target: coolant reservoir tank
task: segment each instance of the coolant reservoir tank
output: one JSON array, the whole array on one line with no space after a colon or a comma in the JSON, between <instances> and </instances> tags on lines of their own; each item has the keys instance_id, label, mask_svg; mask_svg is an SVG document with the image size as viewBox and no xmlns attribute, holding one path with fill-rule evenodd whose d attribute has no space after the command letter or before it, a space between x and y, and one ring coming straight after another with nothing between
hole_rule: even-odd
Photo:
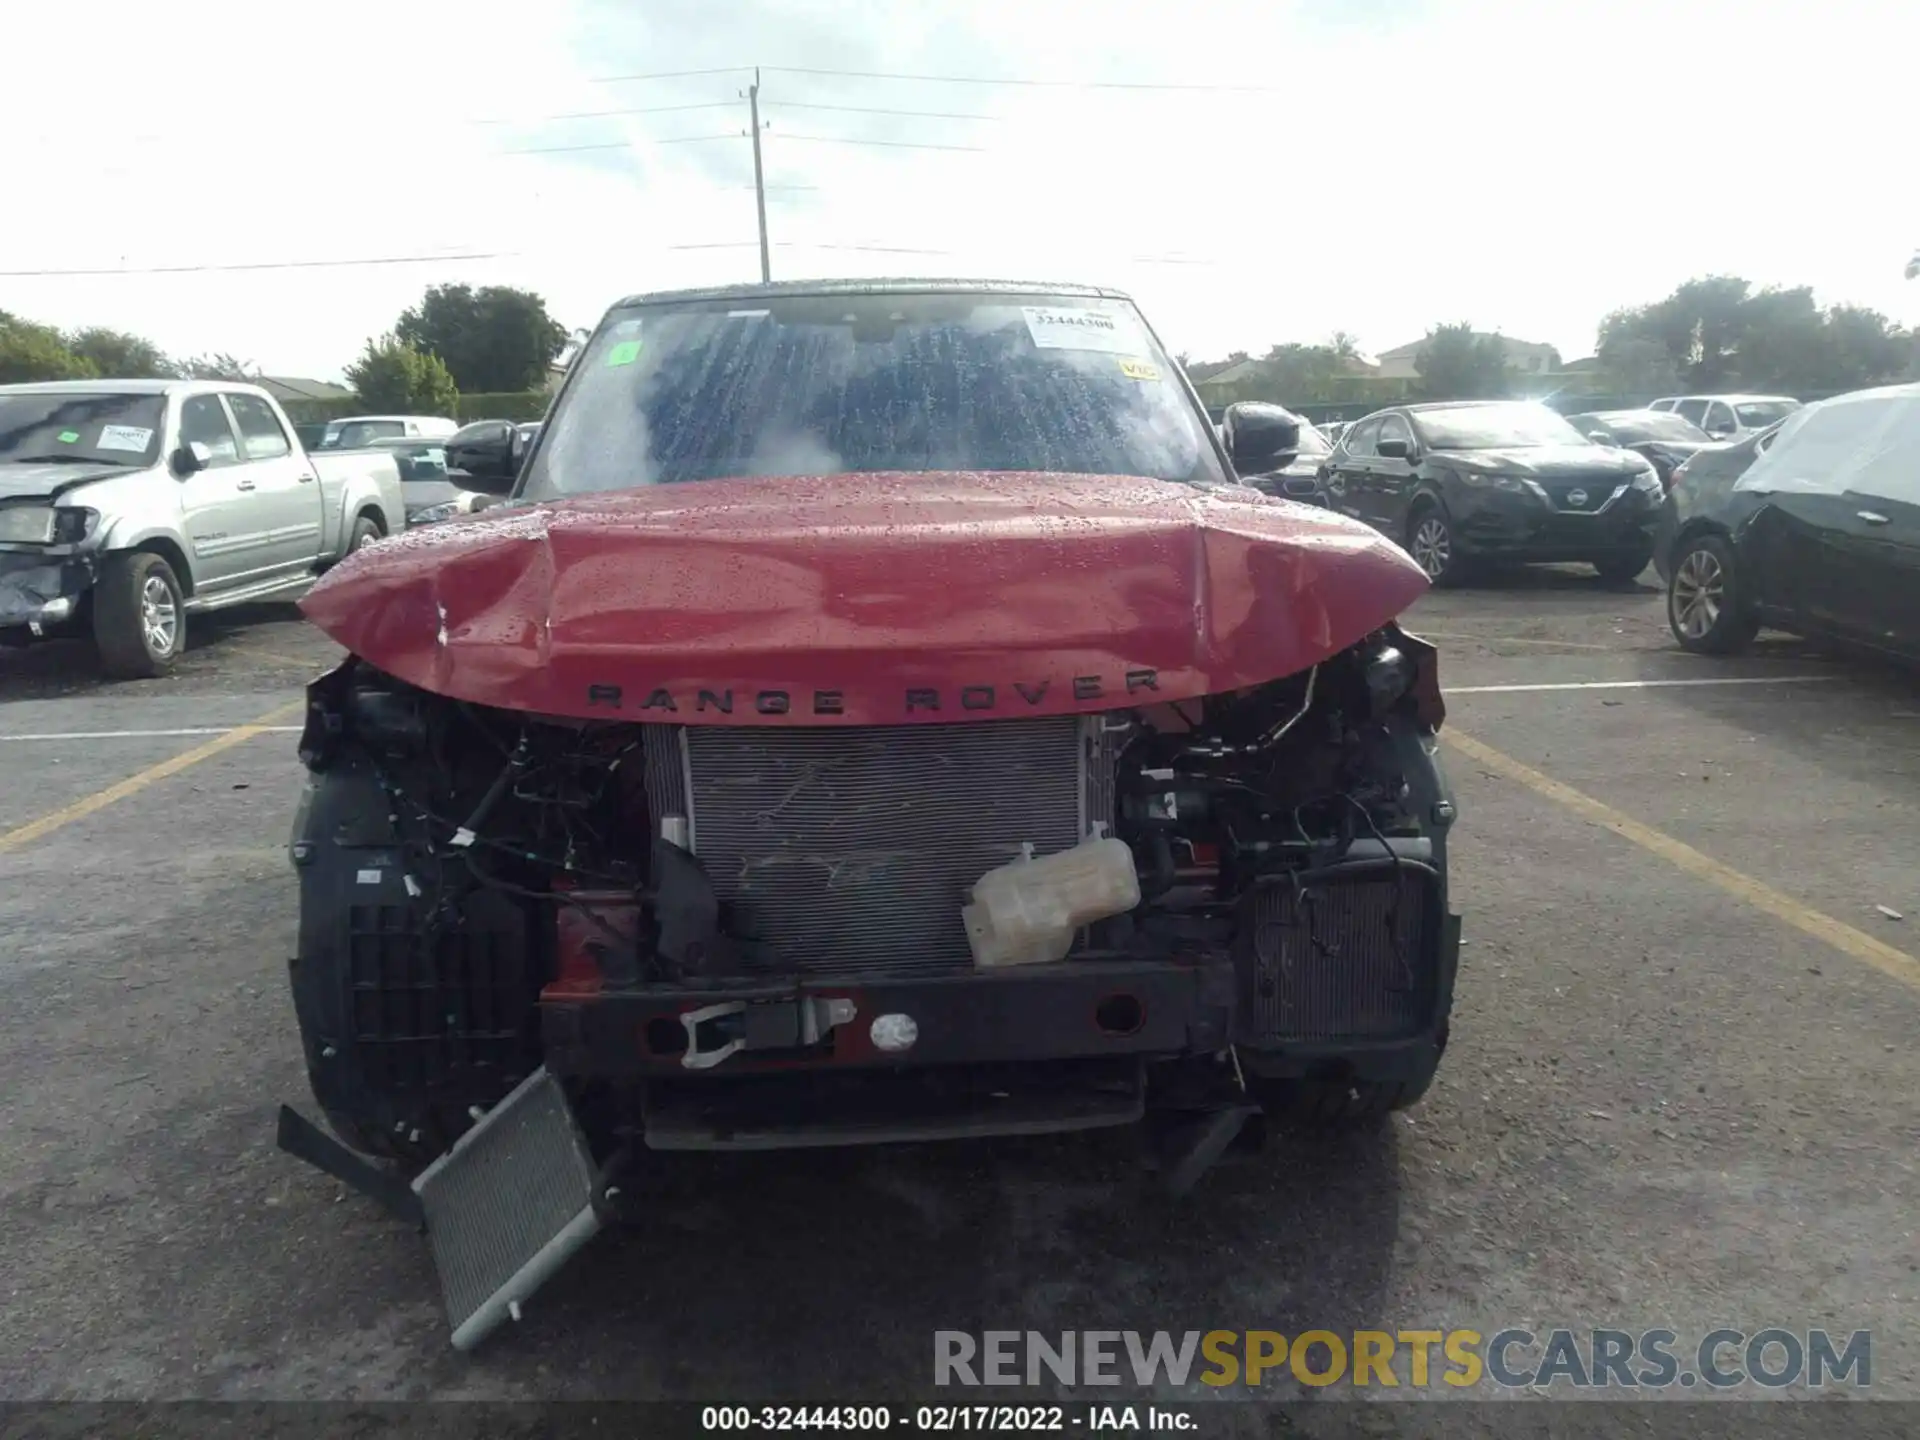
<instances>
[{"instance_id":1,"label":"coolant reservoir tank","mask_svg":"<svg viewBox=\"0 0 1920 1440\"><path fill-rule=\"evenodd\" d=\"M1068 850L1040 858L1024 858L988 871L972 888L972 903L963 907L963 918L976 965L989 968L1060 961L1069 953L1075 932L1084 925L1128 911L1140 904L1141 896L1133 853L1125 843L1112 837L1087 840Z\"/></svg>"}]
</instances>

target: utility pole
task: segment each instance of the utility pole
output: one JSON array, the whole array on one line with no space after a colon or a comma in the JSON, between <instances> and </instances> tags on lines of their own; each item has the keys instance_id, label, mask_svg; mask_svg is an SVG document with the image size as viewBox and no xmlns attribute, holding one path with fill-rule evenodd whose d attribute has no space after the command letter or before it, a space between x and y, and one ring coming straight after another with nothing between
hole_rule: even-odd
<instances>
[{"instance_id":1,"label":"utility pole","mask_svg":"<svg viewBox=\"0 0 1920 1440\"><path fill-rule=\"evenodd\" d=\"M761 142L761 125L758 108L758 98L760 86L760 70L756 67L754 81L748 92L757 212L761 278L763 283L770 282L770 266Z\"/></svg>"}]
</instances>

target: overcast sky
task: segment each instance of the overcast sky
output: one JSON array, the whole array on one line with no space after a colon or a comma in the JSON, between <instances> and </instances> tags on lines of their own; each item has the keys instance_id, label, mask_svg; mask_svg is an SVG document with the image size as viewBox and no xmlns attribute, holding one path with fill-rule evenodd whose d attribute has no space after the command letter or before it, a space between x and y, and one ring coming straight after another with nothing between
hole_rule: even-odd
<instances>
[{"instance_id":1,"label":"overcast sky","mask_svg":"<svg viewBox=\"0 0 1920 1440\"><path fill-rule=\"evenodd\" d=\"M925 274L1075 279L1128 288L1172 347L1204 358L1347 330L1380 351L1453 319L1587 355L1600 316L1711 271L1794 285L1920 323L1920 285L1900 275L1920 236L1913 99L1920 7L1880 0L1159 0L868 0L551 0L546 17L522 0L330 0L324 7L224 0L10 6L0 67L0 134L6 135L0 271L145 270L456 255L413 264L61 276L0 274L0 308L64 327L99 324L141 331L171 352L230 351L272 373L332 378L429 283L530 286L569 327L589 325L622 293L758 278L744 86L760 65L774 277Z\"/></svg>"}]
</instances>

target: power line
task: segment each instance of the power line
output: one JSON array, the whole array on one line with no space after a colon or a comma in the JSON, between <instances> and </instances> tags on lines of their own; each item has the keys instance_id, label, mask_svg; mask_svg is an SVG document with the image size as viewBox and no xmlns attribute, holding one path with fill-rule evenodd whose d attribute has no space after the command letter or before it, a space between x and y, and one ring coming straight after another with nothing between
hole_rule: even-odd
<instances>
[{"instance_id":1,"label":"power line","mask_svg":"<svg viewBox=\"0 0 1920 1440\"><path fill-rule=\"evenodd\" d=\"M825 104L781 100L774 102L782 108L905 117L973 121L998 121L1003 117L976 114Z\"/></svg>"},{"instance_id":2,"label":"power line","mask_svg":"<svg viewBox=\"0 0 1920 1440\"><path fill-rule=\"evenodd\" d=\"M1 278L167 274L359 267L494 259L515 256L521 252L508 252L473 252L352 259L262 262L227 264L108 268L53 269L0 271Z\"/></svg>"},{"instance_id":3,"label":"power line","mask_svg":"<svg viewBox=\"0 0 1920 1440\"><path fill-rule=\"evenodd\" d=\"M672 113L723 108L733 108L739 104L737 100L658 106L618 108L583 112L565 112L543 115L519 117L490 117L469 119L462 123L478 126L540 124L558 121Z\"/></svg>"},{"instance_id":4,"label":"power line","mask_svg":"<svg viewBox=\"0 0 1920 1440\"><path fill-rule=\"evenodd\" d=\"M1208 93L1285 94L1288 87L1156 82L1111 82L1021 78L1003 78L858 71L796 66L765 66L768 72L836 77L1009 87Z\"/></svg>"},{"instance_id":5,"label":"power line","mask_svg":"<svg viewBox=\"0 0 1920 1440\"><path fill-rule=\"evenodd\" d=\"M583 112L561 112L543 115L457 118L457 124L474 127L489 127L519 125L537 125L560 121L623 117L734 108L743 102L734 100L658 106L625 107ZM115 137L116 143L174 143L182 137L183 131L163 132L141 133ZM59 132L47 131L15 138L53 142L60 138Z\"/></svg>"},{"instance_id":6,"label":"power line","mask_svg":"<svg viewBox=\"0 0 1920 1440\"><path fill-rule=\"evenodd\" d=\"M706 142L715 140L747 138L743 132L735 131L693 136L671 137L655 139L635 139L574 145L512 149L496 152L501 155L519 156L627 149L643 146Z\"/></svg>"},{"instance_id":7,"label":"power line","mask_svg":"<svg viewBox=\"0 0 1920 1440\"><path fill-rule=\"evenodd\" d=\"M814 250L930 256L951 256L954 252L948 250L861 244L791 242L791 248Z\"/></svg>"},{"instance_id":8,"label":"power line","mask_svg":"<svg viewBox=\"0 0 1920 1440\"><path fill-rule=\"evenodd\" d=\"M719 75L741 75L753 70L753 66L730 66L713 68L597 77L588 77L588 83L607 84Z\"/></svg>"},{"instance_id":9,"label":"power line","mask_svg":"<svg viewBox=\"0 0 1920 1440\"><path fill-rule=\"evenodd\" d=\"M977 153L987 153L988 147L965 145L904 142L862 138L803 135L777 131L770 131L779 142L828 143L889 148L902 148L918 150L954 151Z\"/></svg>"}]
</instances>

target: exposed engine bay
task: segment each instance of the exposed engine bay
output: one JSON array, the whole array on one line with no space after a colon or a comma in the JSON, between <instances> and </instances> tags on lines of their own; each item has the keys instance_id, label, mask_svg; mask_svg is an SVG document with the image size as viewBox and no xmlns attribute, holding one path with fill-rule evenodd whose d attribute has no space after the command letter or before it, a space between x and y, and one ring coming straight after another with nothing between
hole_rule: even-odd
<instances>
[{"instance_id":1,"label":"exposed engine bay","mask_svg":"<svg viewBox=\"0 0 1920 1440\"><path fill-rule=\"evenodd\" d=\"M609 1092L623 1133L647 1135L645 1095L705 1080L916 1066L1230 1057L1240 1073L1349 1074L1322 1054L1351 1043L1443 1044L1446 995L1444 846L1451 810L1429 753L1439 705L1431 648L1390 626L1302 674L1231 694L1075 716L887 727L737 727L552 720L435 697L352 660L314 684L301 753L313 774L293 839L304 899L295 986L316 1093L355 1148L394 1157L431 1157L540 1064ZM664 1121L646 1143L676 1146Z\"/></svg>"}]
</instances>

